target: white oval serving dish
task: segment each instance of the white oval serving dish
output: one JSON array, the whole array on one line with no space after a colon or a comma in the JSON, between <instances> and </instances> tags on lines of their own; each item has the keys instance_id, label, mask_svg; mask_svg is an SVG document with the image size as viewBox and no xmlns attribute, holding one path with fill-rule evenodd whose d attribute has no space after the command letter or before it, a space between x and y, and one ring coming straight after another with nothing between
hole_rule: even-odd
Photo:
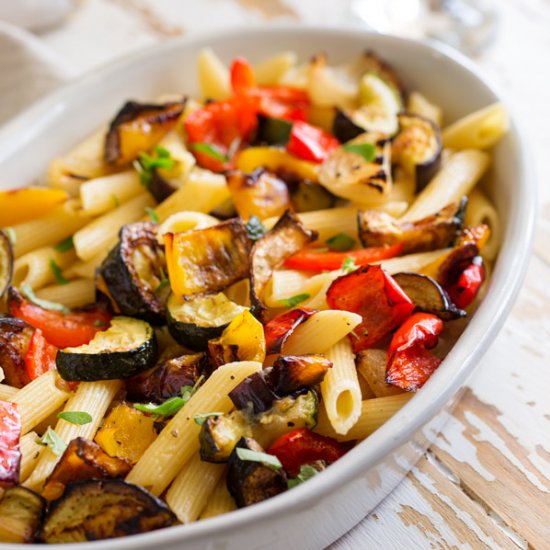
<instances>
[{"instance_id":1,"label":"white oval serving dish","mask_svg":"<svg viewBox=\"0 0 550 550\"><path fill-rule=\"evenodd\" d=\"M444 423L452 404L504 322L522 282L528 260L535 210L535 185L526 143L512 117L511 130L495 150L490 192L505 225L502 249L491 278L487 295L463 334L442 365L417 396L375 433L314 480L258 505L216 518L133 537L101 542L58 546L65 550L142 549L231 550L281 548L315 549L324 547L347 531L376 506L403 478ZM30 183L43 175L50 159L69 149L90 132L110 119L126 99L150 99L167 92L196 93L196 55L202 47L210 46L227 62L236 55L243 55L254 61L283 50L295 50L303 60L320 51L328 52L330 60L337 62L348 60L365 49L372 49L393 64L407 86L418 89L444 108L446 123L501 98L467 59L449 49L358 30L276 26L272 28L241 29L171 41L132 55L93 72L40 101L0 130L0 187L12 187ZM1 547L17 549L22 546L8 544Z\"/></svg>"}]
</instances>

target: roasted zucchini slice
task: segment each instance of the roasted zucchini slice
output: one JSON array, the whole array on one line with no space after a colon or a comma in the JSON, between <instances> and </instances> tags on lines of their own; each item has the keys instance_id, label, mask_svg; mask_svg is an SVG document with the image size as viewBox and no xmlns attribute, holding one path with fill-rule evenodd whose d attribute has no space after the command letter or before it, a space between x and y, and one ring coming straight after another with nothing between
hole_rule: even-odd
<instances>
[{"instance_id":1,"label":"roasted zucchini slice","mask_svg":"<svg viewBox=\"0 0 550 550\"><path fill-rule=\"evenodd\" d=\"M186 103L185 99L179 102L171 102L163 104L142 104L135 101L128 101L117 114L111 123L106 137L104 155L107 163L119 166L125 165L136 159L141 152L149 151L153 147L163 138L165 134L174 128L183 112Z\"/></svg>"},{"instance_id":2,"label":"roasted zucchini slice","mask_svg":"<svg viewBox=\"0 0 550 550\"><path fill-rule=\"evenodd\" d=\"M167 314L168 328L173 338L182 345L196 351L202 351L207 349L209 340L219 337L223 331L236 316L243 312L245 308L229 300L224 293L194 296L188 299L181 299L172 293L167 302Z\"/></svg>"},{"instance_id":3,"label":"roasted zucchini slice","mask_svg":"<svg viewBox=\"0 0 550 550\"><path fill-rule=\"evenodd\" d=\"M120 477L124 477L130 472L130 464L123 460L110 456L96 443L81 437L77 437L70 442L47 480L42 494L49 502L60 497L68 484L79 480L96 479L104 479Z\"/></svg>"},{"instance_id":4,"label":"roasted zucchini slice","mask_svg":"<svg viewBox=\"0 0 550 550\"><path fill-rule=\"evenodd\" d=\"M178 296L183 297L197 294L218 292L247 276L249 265L249 256L251 244L245 225L241 219L235 218L207 228L189 231L184 233L168 233L164 234L168 271L172 290Z\"/></svg>"},{"instance_id":5,"label":"roasted zucchini slice","mask_svg":"<svg viewBox=\"0 0 550 550\"><path fill-rule=\"evenodd\" d=\"M13 273L14 261L12 243L7 233L0 229L0 298L2 298L11 283Z\"/></svg>"},{"instance_id":6,"label":"roasted zucchini slice","mask_svg":"<svg viewBox=\"0 0 550 550\"><path fill-rule=\"evenodd\" d=\"M312 428L317 424L318 403L317 394L313 389L296 397L288 396L274 401L271 408L259 414L255 414L248 410L237 410L227 415L208 417L202 426L199 437L201 459L210 462L226 462L231 452L241 437L252 437L267 447L281 435L295 428L304 427Z\"/></svg>"},{"instance_id":7,"label":"roasted zucchini slice","mask_svg":"<svg viewBox=\"0 0 550 550\"><path fill-rule=\"evenodd\" d=\"M124 226L120 231L119 242L111 251L100 267L98 273L98 286L100 291L104 284L108 295L114 303L113 308L124 315L140 318L154 325L163 324L165 320L164 304L169 292L169 286L166 277L166 263L163 249L157 239L157 225L151 222L139 222Z\"/></svg>"},{"instance_id":8,"label":"roasted zucchini slice","mask_svg":"<svg viewBox=\"0 0 550 550\"><path fill-rule=\"evenodd\" d=\"M435 214L413 222L397 220L388 214L380 211L368 210L358 212L358 233L364 247L378 247L386 245L403 244L402 254L434 250L451 245L459 233L463 225L464 215L467 199L465 198L461 201L451 203Z\"/></svg>"},{"instance_id":9,"label":"roasted zucchini slice","mask_svg":"<svg viewBox=\"0 0 550 550\"><path fill-rule=\"evenodd\" d=\"M84 381L90 381L114 379L125 379L151 368L155 364L158 354L156 337L151 326L143 321L127 317L113 317L109 329L97 333L89 343L78 347L66 348L58 352L56 359L57 370L64 380Z\"/></svg>"},{"instance_id":10,"label":"roasted zucchini slice","mask_svg":"<svg viewBox=\"0 0 550 550\"><path fill-rule=\"evenodd\" d=\"M256 142L261 145L278 146L284 146L289 140L292 128L292 122L288 120L259 115L258 120L258 127L257 131Z\"/></svg>"},{"instance_id":11,"label":"roasted zucchini slice","mask_svg":"<svg viewBox=\"0 0 550 550\"><path fill-rule=\"evenodd\" d=\"M21 486L16 486L6 490L0 500L0 542L5 543L30 543L34 542L39 528L42 522L46 502L41 496L26 488Z\"/></svg>"},{"instance_id":12,"label":"roasted zucchini slice","mask_svg":"<svg viewBox=\"0 0 550 550\"><path fill-rule=\"evenodd\" d=\"M274 270L287 258L296 253L317 238L317 232L305 228L296 215L287 210L271 230L255 243L250 254L250 297L253 313L261 319L266 309L261 298L263 292Z\"/></svg>"},{"instance_id":13,"label":"roasted zucchini slice","mask_svg":"<svg viewBox=\"0 0 550 550\"><path fill-rule=\"evenodd\" d=\"M27 372L25 360L31 338L34 332L34 328L21 319L13 317L0 317L0 364L4 372L6 383L17 388L21 388L31 381Z\"/></svg>"},{"instance_id":14,"label":"roasted zucchini slice","mask_svg":"<svg viewBox=\"0 0 550 550\"><path fill-rule=\"evenodd\" d=\"M392 142L392 162L401 166L407 173L415 178L417 192L421 191L429 182L439 169L441 162L442 144L440 131L434 122L415 114L403 113L398 116L399 124L399 132Z\"/></svg>"},{"instance_id":15,"label":"roasted zucchini slice","mask_svg":"<svg viewBox=\"0 0 550 550\"><path fill-rule=\"evenodd\" d=\"M139 487L120 480L87 480L68 485L63 496L51 504L40 534L41 541L49 543L81 542L114 538L147 532L176 524L178 519L163 502Z\"/></svg>"},{"instance_id":16,"label":"roasted zucchini slice","mask_svg":"<svg viewBox=\"0 0 550 550\"><path fill-rule=\"evenodd\" d=\"M244 449L259 453L265 453L264 449L254 439L243 437L238 442L229 459L227 478L227 487L229 492L234 499L238 507L245 507L262 501L286 491L288 487L286 474L284 470L267 463L254 460L247 460L239 456L238 449Z\"/></svg>"}]
</instances>

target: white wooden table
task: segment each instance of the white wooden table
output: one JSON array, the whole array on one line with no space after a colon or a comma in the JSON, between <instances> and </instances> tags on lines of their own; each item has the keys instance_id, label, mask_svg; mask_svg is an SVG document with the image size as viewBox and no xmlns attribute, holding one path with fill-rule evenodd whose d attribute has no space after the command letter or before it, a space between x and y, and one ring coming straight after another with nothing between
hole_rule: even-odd
<instances>
[{"instance_id":1,"label":"white wooden table","mask_svg":"<svg viewBox=\"0 0 550 550\"><path fill-rule=\"evenodd\" d=\"M550 336L550 104L548 92L550 85L550 0L494 0L501 12L500 28L496 41L477 61L502 88L530 135L540 186L540 209L535 247L526 283L518 301L502 332L488 352L452 418L432 448L399 486L369 517L334 545L334 549L383 548L387 550L417 548L550 548ZM72 73L76 75L125 53L174 36L237 24L256 25L275 20L289 20L336 24L351 21L344 0L167 0L81 0L66 24L41 35L45 42L65 60Z\"/></svg>"}]
</instances>

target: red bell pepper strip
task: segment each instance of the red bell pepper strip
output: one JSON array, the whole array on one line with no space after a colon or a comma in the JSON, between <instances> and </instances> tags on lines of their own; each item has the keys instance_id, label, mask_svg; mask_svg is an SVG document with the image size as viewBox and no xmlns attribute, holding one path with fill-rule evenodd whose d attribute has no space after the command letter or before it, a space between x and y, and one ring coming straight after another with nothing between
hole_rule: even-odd
<instances>
[{"instance_id":1,"label":"red bell pepper strip","mask_svg":"<svg viewBox=\"0 0 550 550\"><path fill-rule=\"evenodd\" d=\"M277 316L265 324L264 329L264 333L266 348L266 355L274 354L280 352L286 340L298 326L304 322L317 311L306 308L297 308L281 314Z\"/></svg>"},{"instance_id":2,"label":"red bell pepper strip","mask_svg":"<svg viewBox=\"0 0 550 550\"><path fill-rule=\"evenodd\" d=\"M12 291L9 300L9 311L12 316L22 319L32 326L41 330L44 337L49 343L58 348L73 347L87 344L97 332L104 330L108 328L112 315L102 307L91 310L73 311L66 314L59 311L46 310L24 298L21 294Z\"/></svg>"},{"instance_id":3,"label":"red bell pepper strip","mask_svg":"<svg viewBox=\"0 0 550 550\"><path fill-rule=\"evenodd\" d=\"M21 457L19 445L21 433L21 423L20 416L15 403L4 401L0 401L0 487L8 487L17 484L19 480L19 472Z\"/></svg>"},{"instance_id":4,"label":"red bell pepper strip","mask_svg":"<svg viewBox=\"0 0 550 550\"><path fill-rule=\"evenodd\" d=\"M300 428L287 433L279 437L271 446L268 450L268 453L276 456L281 462L284 468L290 476L294 477L299 474L301 466L318 460L322 460L330 464L342 457L346 452L343 446L337 441L331 438L317 434L305 428Z\"/></svg>"},{"instance_id":5,"label":"red bell pepper strip","mask_svg":"<svg viewBox=\"0 0 550 550\"><path fill-rule=\"evenodd\" d=\"M235 94L239 94L244 93L251 89L255 84L255 76L252 67L247 60L241 57L237 57L232 62L230 70L230 76L231 88Z\"/></svg>"},{"instance_id":6,"label":"red bell pepper strip","mask_svg":"<svg viewBox=\"0 0 550 550\"><path fill-rule=\"evenodd\" d=\"M446 289L451 299L459 308L463 309L470 305L474 300L479 290L485 279L485 270L483 264L482 256L475 256L471 264L462 271L458 278L457 282Z\"/></svg>"},{"instance_id":7,"label":"red bell pepper strip","mask_svg":"<svg viewBox=\"0 0 550 550\"><path fill-rule=\"evenodd\" d=\"M289 140L286 146L288 152L299 158L316 163L321 163L326 159L329 153L340 145L339 141L331 134L319 128L297 120L292 127Z\"/></svg>"},{"instance_id":8,"label":"red bell pepper strip","mask_svg":"<svg viewBox=\"0 0 550 550\"><path fill-rule=\"evenodd\" d=\"M332 283L327 292L327 304L333 309L345 310L356 313L362 316L363 320L350 334L353 351L357 353L375 345L387 336L410 316L415 306L412 302L390 275L386 274L380 266L374 265L368 265L360 268L349 274L339 277Z\"/></svg>"},{"instance_id":9,"label":"red bell pepper strip","mask_svg":"<svg viewBox=\"0 0 550 550\"><path fill-rule=\"evenodd\" d=\"M402 242L394 245L382 247L372 247L346 252L314 252L309 249L305 249L285 260L284 266L293 269L316 271L333 270L340 269L344 261L349 258L352 258L356 266L364 266L379 261L397 256L401 253L403 246Z\"/></svg>"},{"instance_id":10,"label":"red bell pepper strip","mask_svg":"<svg viewBox=\"0 0 550 550\"><path fill-rule=\"evenodd\" d=\"M41 329L35 329L31 338L25 359L28 376L31 381L48 371L54 369L56 366L55 360L58 349L47 341L44 337Z\"/></svg>"},{"instance_id":11,"label":"red bell pepper strip","mask_svg":"<svg viewBox=\"0 0 550 550\"><path fill-rule=\"evenodd\" d=\"M393 336L388 351L389 356L396 352L401 352L414 346L419 344L428 349L433 347L437 344L438 336L443 331L443 321L435 315L426 313L415 313L405 321L397 330Z\"/></svg>"}]
</instances>

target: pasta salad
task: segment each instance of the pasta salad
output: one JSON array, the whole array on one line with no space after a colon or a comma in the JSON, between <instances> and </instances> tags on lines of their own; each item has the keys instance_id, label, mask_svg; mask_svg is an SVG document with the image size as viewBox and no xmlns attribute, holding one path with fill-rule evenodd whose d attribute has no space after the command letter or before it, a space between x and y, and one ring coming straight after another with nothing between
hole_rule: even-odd
<instances>
[{"instance_id":1,"label":"pasta salad","mask_svg":"<svg viewBox=\"0 0 550 550\"><path fill-rule=\"evenodd\" d=\"M499 214L479 185L491 164L490 149L506 131L507 117L502 104L491 105L445 126L441 109L422 93L406 88L392 67L370 51L342 65L330 65L324 54L300 64L293 52L280 53L254 66L239 56L228 67L208 48L198 58L199 97L169 95L150 102L127 101L109 123L49 166L45 185L0 191L0 475L0 541L60 543L114 538L213 517L286 492L324 471L396 413L433 375L478 303L500 240Z\"/></svg>"}]
</instances>

